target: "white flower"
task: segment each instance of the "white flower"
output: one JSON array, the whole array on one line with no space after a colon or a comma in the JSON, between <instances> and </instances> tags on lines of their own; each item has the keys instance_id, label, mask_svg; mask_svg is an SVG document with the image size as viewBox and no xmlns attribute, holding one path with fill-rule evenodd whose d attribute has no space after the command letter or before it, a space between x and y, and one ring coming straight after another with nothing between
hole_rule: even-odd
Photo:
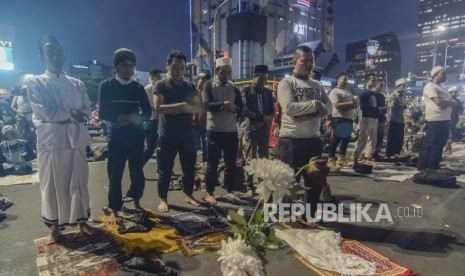
<instances>
[{"instance_id":1,"label":"white flower","mask_svg":"<svg viewBox=\"0 0 465 276\"><path fill-rule=\"evenodd\" d=\"M260 276L264 275L263 270L263 266L261 261L258 256L253 249L249 245L248 247L239 235L239 238L235 240L229 237L227 242L223 240L222 243L222 248L217 252L221 255L218 261L221 261L221 271L223 274L223 276Z\"/></svg>"},{"instance_id":2,"label":"white flower","mask_svg":"<svg viewBox=\"0 0 465 276\"><path fill-rule=\"evenodd\" d=\"M254 159L249 162L249 164L244 168L248 175L253 175L255 179L258 179L257 191L264 199L266 203L271 195L274 204L279 204L285 195L290 195L290 190L295 182L294 170L282 161L274 159L275 160L263 159Z\"/></svg>"}]
</instances>

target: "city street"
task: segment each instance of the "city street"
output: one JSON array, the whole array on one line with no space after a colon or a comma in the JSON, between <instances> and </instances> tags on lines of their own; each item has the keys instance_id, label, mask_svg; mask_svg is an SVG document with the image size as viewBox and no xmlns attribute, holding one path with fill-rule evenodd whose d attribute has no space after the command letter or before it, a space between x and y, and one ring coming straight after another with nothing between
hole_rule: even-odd
<instances>
[{"instance_id":1,"label":"city street","mask_svg":"<svg viewBox=\"0 0 465 276\"><path fill-rule=\"evenodd\" d=\"M377 223L324 223L323 226L341 232L343 237L357 240L391 259L424 275L463 275L463 265L465 253L465 229L462 209L465 201L464 183L460 183L454 188L441 188L415 184L411 179L401 182L374 180L370 178L342 175L328 178L334 196L343 203L374 203L374 207L381 203L387 203L393 219L392 223L384 221ZM0 225L0 275L37 275L36 252L33 240L47 235L48 231L42 222L40 210L40 192L38 183L22 185L0 186L0 191L4 197L14 201L15 205L6 210L8 217ZM216 261L219 255L210 252L186 258L178 252L162 255L162 259L168 267L176 268L180 275L220 275L220 263ZM266 266L267 275L311 275L310 271L301 264L289 253L293 252L288 246L267 254L269 262ZM102 216L101 207L107 203L105 185L107 185L106 162L90 162L90 177L89 186L93 218ZM147 182L144 196L141 202L145 208L156 209L157 203L156 196L155 163L151 162L145 168ZM169 215L193 209L184 203L184 196L181 191L171 191L168 198L173 207ZM417 205L422 206L422 217L410 218L399 217L411 214ZM206 194L198 190L195 195L199 200ZM127 188L129 180L126 173L123 184ZM225 190L219 189L218 194L225 194ZM174 171L179 172L179 167Z\"/></svg>"}]
</instances>

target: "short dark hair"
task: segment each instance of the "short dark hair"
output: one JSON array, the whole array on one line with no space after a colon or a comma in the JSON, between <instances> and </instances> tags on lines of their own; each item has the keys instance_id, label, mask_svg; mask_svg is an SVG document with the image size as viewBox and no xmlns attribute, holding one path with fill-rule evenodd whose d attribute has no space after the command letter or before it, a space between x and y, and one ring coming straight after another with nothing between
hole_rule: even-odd
<instances>
[{"instance_id":1,"label":"short dark hair","mask_svg":"<svg viewBox=\"0 0 465 276\"><path fill-rule=\"evenodd\" d=\"M347 76L347 73L343 72L340 72L335 78L336 82L341 76Z\"/></svg>"},{"instance_id":2,"label":"short dark hair","mask_svg":"<svg viewBox=\"0 0 465 276\"><path fill-rule=\"evenodd\" d=\"M43 56L43 46L50 43L59 45L61 49L62 48L63 48L62 46L54 36L50 35L47 35L40 37L38 41L38 47L40 55L41 56Z\"/></svg>"},{"instance_id":3,"label":"short dark hair","mask_svg":"<svg viewBox=\"0 0 465 276\"><path fill-rule=\"evenodd\" d=\"M303 53L312 53L313 55L313 51L310 47L303 45L299 45L295 50L293 54L293 60L294 60L298 59L301 55Z\"/></svg>"},{"instance_id":4,"label":"short dark hair","mask_svg":"<svg viewBox=\"0 0 465 276\"><path fill-rule=\"evenodd\" d=\"M366 75L365 77L365 81L366 83L368 79L372 76L376 78L376 75L374 73L370 73Z\"/></svg>"},{"instance_id":5,"label":"short dark hair","mask_svg":"<svg viewBox=\"0 0 465 276\"><path fill-rule=\"evenodd\" d=\"M156 68L151 68L149 72L150 76L155 76L153 75L161 74L162 72L160 69Z\"/></svg>"},{"instance_id":6,"label":"short dark hair","mask_svg":"<svg viewBox=\"0 0 465 276\"><path fill-rule=\"evenodd\" d=\"M174 58L181 59L183 59L185 63L187 63L187 59L183 52L182 52L179 50L173 50L171 51L170 51L167 57L167 64L170 65L172 64Z\"/></svg>"}]
</instances>

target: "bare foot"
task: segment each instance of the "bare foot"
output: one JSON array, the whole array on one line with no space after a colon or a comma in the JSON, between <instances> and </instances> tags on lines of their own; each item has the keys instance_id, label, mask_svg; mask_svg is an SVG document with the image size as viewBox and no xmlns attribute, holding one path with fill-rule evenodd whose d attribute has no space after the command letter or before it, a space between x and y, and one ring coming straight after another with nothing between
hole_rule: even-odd
<instances>
[{"instance_id":1,"label":"bare foot","mask_svg":"<svg viewBox=\"0 0 465 276\"><path fill-rule=\"evenodd\" d=\"M110 224L115 224L116 222L116 214L114 210L112 210L110 215L108 216L107 223Z\"/></svg>"},{"instance_id":2,"label":"bare foot","mask_svg":"<svg viewBox=\"0 0 465 276\"><path fill-rule=\"evenodd\" d=\"M251 198L254 196L254 191L252 190L247 190L246 194L245 195L246 197Z\"/></svg>"},{"instance_id":3,"label":"bare foot","mask_svg":"<svg viewBox=\"0 0 465 276\"><path fill-rule=\"evenodd\" d=\"M187 203L196 207L200 207L201 205L196 199L191 196L187 196L186 199L186 201Z\"/></svg>"},{"instance_id":4,"label":"bare foot","mask_svg":"<svg viewBox=\"0 0 465 276\"><path fill-rule=\"evenodd\" d=\"M234 201L240 201L240 198L238 197L233 193L229 193L226 195L227 199Z\"/></svg>"},{"instance_id":5,"label":"bare foot","mask_svg":"<svg viewBox=\"0 0 465 276\"><path fill-rule=\"evenodd\" d=\"M169 212L169 206L167 202L167 200L162 199L161 198L160 203L158 206L158 211L161 212Z\"/></svg>"},{"instance_id":6,"label":"bare foot","mask_svg":"<svg viewBox=\"0 0 465 276\"><path fill-rule=\"evenodd\" d=\"M214 195L209 195L211 194L207 195L207 197L205 197L205 201L206 201L211 204L217 204L216 197L215 199Z\"/></svg>"},{"instance_id":7,"label":"bare foot","mask_svg":"<svg viewBox=\"0 0 465 276\"><path fill-rule=\"evenodd\" d=\"M61 232L58 226L59 225L52 225L51 228L51 232L49 236L48 237L47 241L44 243L48 245L56 243L60 240L61 236Z\"/></svg>"},{"instance_id":8,"label":"bare foot","mask_svg":"<svg viewBox=\"0 0 465 276\"><path fill-rule=\"evenodd\" d=\"M97 233L97 230L93 227L89 225L86 223L80 223L79 226L80 232L88 236L91 236Z\"/></svg>"},{"instance_id":9,"label":"bare foot","mask_svg":"<svg viewBox=\"0 0 465 276\"><path fill-rule=\"evenodd\" d=\"M141 207L140 203L140 200L138 199L134 199L134 208L140 210L145 210Z\"/></svg>"}]
</instances>

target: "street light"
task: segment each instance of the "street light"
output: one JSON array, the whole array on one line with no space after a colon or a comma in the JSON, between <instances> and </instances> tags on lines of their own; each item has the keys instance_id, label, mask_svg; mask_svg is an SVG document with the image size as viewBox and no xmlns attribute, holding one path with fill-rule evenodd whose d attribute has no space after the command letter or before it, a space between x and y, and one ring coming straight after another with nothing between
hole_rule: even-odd
<instances>
[{"instance_id":1,"label":"street light","mask_svg":"<svg viewBox=\"0 0 465 276\"><path fill-rule=\"evenodd\" d=\"M212 63L213 67L213 73L214 71L214 64L216 56L216 21L221 8L228 2L229 2L229 0L225 0L219 5L215 13L213 24L213 25L210 26L209 29L212 29L213 33L213 48L212 46L213 52L213 59Z\"/></svg>"}]
</instances>

